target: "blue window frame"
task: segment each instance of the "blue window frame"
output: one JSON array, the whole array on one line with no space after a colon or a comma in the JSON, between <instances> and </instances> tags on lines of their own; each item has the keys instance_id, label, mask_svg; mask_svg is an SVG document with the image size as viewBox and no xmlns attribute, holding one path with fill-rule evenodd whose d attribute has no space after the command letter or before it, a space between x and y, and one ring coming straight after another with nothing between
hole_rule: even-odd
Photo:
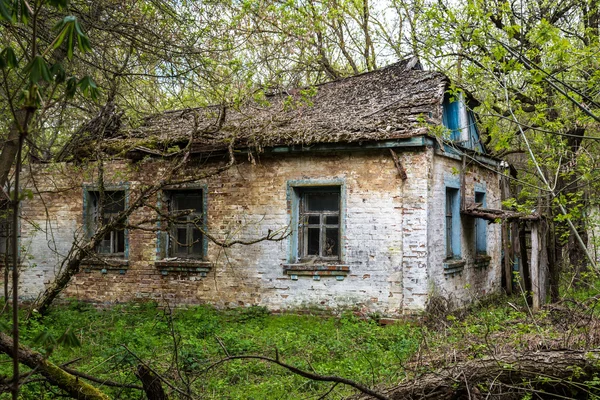
<instances>
[{"instance_id":1,"label":"blue window frame","mask_svg":"<svg viewBox=\"0 0 600 400\"><path fill-rule=\"evenodd\" d=\"M477 255L483 255L487 254L487 223L484 219L476 218L475 221L475 249ZM484 208L485 206L486 194L483 192L475 191L475 203L481 203Z\"/></svg>"},{"instance_id":2,"label":"blue window frame","mask_svg":"<svg viewBox=\"0 0 600 400\"><path fill-rule=\"evenodd\" d=\"M446 255L447 259L457 259L461 257L461 238L460 215L460 204L459 189L450 187L446 187L445 217Z\"/></svg>"},{"instance_id":3,"label":"blue window frame","mask_svg":"<svg viewBox=\"0 0 600 400\"><path fill-rule=\"evenodd\" d=\"M456 96L452 97L447 93L444 98L443 105L443 122L444 126L450 130L450 140L455 141L461 141L460 112L460 98Z\"/></svg>"},{"instance_id":4,"label":"blue window frame","mask_svg":"<svg viewBox=\"0 0 600 400\"><path fill-rule=\"evenodd\" d=\"M207 185L195 185L181 188L175 188L163 191L161 201L169 218L160 222L158 226L163 225L165 229L159 232L157 243L157 253L158 259L173 258L205 260L207 255L208 241L205 234L207 227ZM159 203L159 208L163 207Z\"/></svg>"},{"instance_id":5,"label":"blue window frame","mask_svg":"<svg viewBox=\"0 0 600 400\"><path fill-rule=\"evenodd\" d=\"M288 261L292 263L310 261L340 262L344 259L345 251L343 240L344 236L345 214L345 185L343 181L337 180L299 180L288 182L287 187L289 210L291 219L292 233L290 237L290 249Z\"/></svg>"}]
</instances>

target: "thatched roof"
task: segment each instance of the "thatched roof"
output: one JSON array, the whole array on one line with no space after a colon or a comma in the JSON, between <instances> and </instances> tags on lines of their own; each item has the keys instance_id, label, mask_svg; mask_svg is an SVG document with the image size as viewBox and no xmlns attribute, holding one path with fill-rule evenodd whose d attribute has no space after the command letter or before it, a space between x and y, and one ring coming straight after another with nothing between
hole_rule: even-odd
<instances>
[{"instance_id":1,"label":"thatched roof","mask_svg":"<svg viewBox=\"0 0 600 400\"><path fill-rule=\"evenodd\" d=\"M193 152L199 152L223 149L233 142L236 147L251 147L260 149L265 147L285 145L309 145L319 143L352 143L403 138L426 134L428 123L441 124L442 102L448 79L441 73L422 70L414 57L375 71L319 85L315 87L267 96L265 101L249 101L239 108L217 106L170 111L146 117L140 126L135 128L122 128L109 142L125 140L140 149L151 152L149 147L142 145L144 141L155 143L183 143L193 136Z\"/></svg>"}]
</instances>

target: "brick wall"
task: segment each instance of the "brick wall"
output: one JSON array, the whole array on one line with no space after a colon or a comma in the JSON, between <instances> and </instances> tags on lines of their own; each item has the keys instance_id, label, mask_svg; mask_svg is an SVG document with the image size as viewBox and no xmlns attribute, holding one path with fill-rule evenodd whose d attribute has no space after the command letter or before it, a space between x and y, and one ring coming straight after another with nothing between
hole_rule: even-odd
<instances>
[{"instance_id":1,"label":"brick wall","mask_svg":"<svg viewBox=\"0 0 600 400\"><path fill-rule=\"evenodd\" d=\"M294 180L334 180L344 182L346 202L345 234L342 243L345 248L344 264L350 265L350 273L342 280L324 276L318 281L309 276L300 276L295 280L284 274L282 266L288 262L290 248L289 239L277 242L265 241L249 246L236 245L224 249L210 242L207 253L212 268L205 278L196 273L169 273L164 276L154 264L157 251L157 233L135 229L129 232L129 264L125 273L115 270L81 270L63 296L108 303L151 299L180 304L210 303L221 307L263 305L275 310L314 307L330 309L348 308L369 312L392 314L423 308L431 291L450 292L463 302L469 293L461 287L473 278L472 290L479 292L493 290L499 282L499 269L491 267L486 271L472 271L468 266L461 277L444 278L438 249L443 243L439 225L443 175L456 161L434 156L433 149L398 152L409 178L402 182L387 150L344 153L287 155L276 157L262 156L251 162L242 156L234 167L221 174L202 181L208 188L208 231L221 240L234 238L246 241L261 238L269 231L289 226L290 206L287 196L287 182ZM36 187L41 193L23 203L22 243L24 250L24 267L21 292L24 297L34 298L59 270L61 260L73 243L83 237L83 184L95 182L97 171L92 165L84 168L61 164L50 166L36 166L28 181L28 187ZM141 188L161 180L168 165L165 161L147 160L134 164L118 161L105 164L105 181L113 183L128 182L132 200ZM488 247L494 263L499 265L498 230L490 228ZM497 182L492 174L484 175L488 190L488 204L497 202ZM154 210L144 206L132 215L129 222L136 223L154 217ZM180 177L195 177L213 164L198 163L179 173ZM474 170L468 175L471 181L475 179Z\"/></svg>"},{"instance_id":2,"label":"brick wall","mask_svg":"<svg viewBox=\"0 0 600 400\"><path fill-rule=\"evenodd\" d=\"M460 217L461 227L461 246L462 258L465 262L463 269L460 273L449 274L444 271L444 260L446 256L445 208L446 196L446 186L461 181L459 172L462 167L461 161L440 154L434 158L433 167L432 183L429 191L429 220L430 226L429 235L430 251L428 260L430 277L430 292L448 298L457 306L464 305L476 297L499 291L501 282L501 224L487 224L487 255L492 257L487 266L475 264L475 218L464 216ZM500 209L499 176L476 162L468 162L465 178L465 198L467 203L474 201L475 190L484 191L486 195L486 207Z\"/></svg>"}]
</instances>

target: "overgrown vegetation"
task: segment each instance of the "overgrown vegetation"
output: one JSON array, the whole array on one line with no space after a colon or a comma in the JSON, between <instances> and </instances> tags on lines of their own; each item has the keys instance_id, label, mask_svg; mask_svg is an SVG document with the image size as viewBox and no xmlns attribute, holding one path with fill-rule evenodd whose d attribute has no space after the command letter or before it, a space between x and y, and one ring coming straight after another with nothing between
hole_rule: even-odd
<instances>
[{"instance_id":1,"label":"overgrown vegetation","mask_svg":"<svg viewBox=\"0 0 600 400\"><path fill-rule=\"evenodd\" d=\"M50 359L58 365L77 359L70 367L82 372L91 373L98 378L124 383L140 384L133 372L141 359L170 380L184 383L188 378L193 392L208 398L222 399L305 398L309 392L316 396L327 391L331 384L311 382L290 373L277 365L251 360L235 360L210 368L213 364L227 355L261 354L275 358L277 354L282 361L300 368L321 374L348 377L367 386L380 385L389 386L404 376L402 366L417 349L420 343L421 331L416 324L410 323L381 327L373 320L362 320L350 313L337 318L312 315L270 315L264 308L256 307L227 311L218 311L207 306L202 306L170 312L168 308L159 308L154 304L128 304L109 309L96 309L86 304L74 302L67 306L57 307L42 321L32 320L22 328L24 342L35 350L49 354ZM48 346L49 336L60 337L67 330L74 331L81 342L81 347ZM37 382L23 386L23 398L39 399L44 395L51 397L51 389L43 383ZM101 387L113 398L126 399L140 398L140 390ZM353 392L340 386L336 389L337 397Z\"/></svg>"},{"instance_id":2,"label":"overgrown vegetation","mask_svg":"<svg viewBox=\"0 0 600 400\"><path fill-rule=\"evenodd\" d=\"M58 366L69 362L68 368L119 384L141 385L134 374L137 364L144 363L178 388L181 393L163 383L172 398L184 398L187 391L194 398L231 399L280 399L319 398L335 385L330 382L315 382L291 373L275 364L259 360L233 360L220 363L227 356L264 355L316 374L345 377L382 392L407 378L466 360L475 360L533 350L594 348L600 341L597 315L600 310L591 294L597 292L591 284L588 288L569 291L570 299L548 306L536 314L531 313L522 297L494 297L467 310L448 312L439 307L424 315L386 326L380 325L376 318L360 318L349 311L337 317L314 314L270 314L265 308L253 307L222 311L206 306L173 310L163 304L127 304L108 309L98 309L85 303L73 302L57 307L43 320L31 319L22 329L22 341L33 349L43 353ZM32 376L22 388L21 396L25 399L54 398L56 389ZM143 392L133 388L110 387L94 384L114 399L139 399ZM337 385L326 398L344 398L355 393L349 386ZM72 340L55 343L66 331L74 333L81 345ZM510 390L520 395L526 392L527 381ZM5 376L10 375L8 360L4 355L1 372ZM486 392L487 385L479 385L479 391Z\"/></svg>"}]
</instances>

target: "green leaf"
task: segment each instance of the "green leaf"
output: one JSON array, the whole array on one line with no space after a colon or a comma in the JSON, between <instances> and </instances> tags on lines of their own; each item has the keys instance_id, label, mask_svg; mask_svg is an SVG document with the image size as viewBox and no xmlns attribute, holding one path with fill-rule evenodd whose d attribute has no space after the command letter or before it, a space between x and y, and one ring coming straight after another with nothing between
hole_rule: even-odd
<instances>
[{"instance_id":1,"label":"green leaf","mask_svg":"<svg viewBox=\"0 0 600 400\"><path fill-rule=\"evenodd\" d=\"M63 83L66 79L66 73L61 63L55 63L50 69L51 76L53 77L55 82L58 83Z\"/></svg>"},{"instance_id":2,"label":"green leaf","mask_svg":"<svg viewBox=\"0 0 600 400\"><path fill-rule=\"evenodd\" d=\"M32 190L28 189L25 189L21 191L21 199L25 199L26 198L30 200L33 199L33 195L34 195Z\"/></svg>"},{"instance_id":3,"label":"green leaf","mask_svg":"<svg viewBox=\"0 0 600 400\"><path fill-rule=\"evenodd\" d=\"M9 0L0 0L0 21L5 20L9 22L12 22L12 16L10 10L10 5L8 1Z\"/></svg>"},{"instance_id":4,"label":"green leaf","mask_svg":"<svg viewBox=\"0 0 600 400\"><path fill-rule=\"evenodd\" d=\"M48 4L60 10L66 9L68 6L68 0L48 0Z\"/></svg>"},{"instance_id":5,"label":"green leaf","mask_svg":"<svg viewBox=\"0 0 600 400\"><path fill-rule=\"evenodd\" d=\"M91 51L91 46L88 38L83 31L75 16L66 16L65 18L55 25L54 29L60 31L56 39L55 39L53 47L56 48L60 46L67 39L67 56L70 61L73 56L73 52L75 44L75 39L77 42L77 46L82 53L85 53Z\"/></svg>"},{"instance_id":6,"label":"green leaf","mask_svg":"<svg viewBox=\"0 0 600 400\"><path fill-rule=\"evenodd\" d=\"M66 95L68 99L73 98L76 92L77 88L77 81L76 77L72 76L66 82Z\"/></svg>"},{"instance_id":7,"label":"green leaf","mask_svg":"<svg viewBox=\"0 0 600 400\"><path fill-rule=\"evenodd\" d=\"M34 343L45 348L49 348L57 344L56 340L51 333L47 331L43 331L38 334L33 340Z\"/></svg>"},{"instance_id":8,"label":"green leaf","mask_svg":"<svg viewBox=\"0 0 600 400\"><path fill-rule=\"evenodd\" d=\"M81 343L73 331L69 328L68 328L63 335L59 338L57 342L67 347L81 347Z\"/></svg>"},{"instance_id":9,"label":"green leaf","mask_svg":"<svg viewBox=\"0 0 600 400\"><path fill-rule=\"evenodd\" d=\"M1 52L0 53L0 57L4 59L5 63L5 67L0 67L1 68L9 68L7 69L16 68L18 65L18 61L16 55L14 51L11 47L7 47Z\"/></svg>"},{"instance_id":10,"label":"green leaf","mask_svg":"<svg viewBox=\"0 0 600 400\"><path fill-rule=\"evenodd\" d=\"M23 72L27 75L29 75L29 81L32 83L37 83L40 79L50 83L51 79L50 72L46 63L42 56L38 55L24 68Z\"/></svg>"},{"instance_id":11,"label":"green leaf","mask_svg":"<svg viewBox=\"0 0 600 400\"><path fill-rule=\"evenodd\" d=\"M78 46L81 52L84 53L91 51L91 46L89 40L87 36L83 31L78 21L75 21L74 26L75 24L75 29L77 33L77 36Z\"/></svg>"},{"instance_id":12,"label":"green leaf","mask_svg":"<svg viewBox=\"0 0 600 400\"><path fill-rule=\"evenodd\" d=\"M20 4L21 14L20 12L21 19L22 24L27 24L31 15L30 10L25 1L23 0L18 0Z\"/></svg>"},{"instance_id":13,"label":"green leaf","mask_svg":"<svg viewBox=\"0 0 600 400\"><path fill-rule=\"evenodd\" d=\"M57 37L54 42L53 48L55 49L59 47L63 42L65 38L72 30L73 29L69 26L71 25L65 26L65 24L62 24L61 29L62 29L59 33Z\"/></svg>"},{"instance_id":14,"label":"green leaf","mask_svg":"<svg viewBox=\"0 0 600 400\"><path fill-rule=\"evenodd\" d=\"M76 19L76 17L71 15L67 16L66 16L56 24L53 28L55 30L59 30L63 28L66 25L75 21Z\"/></svg>"},{"instance_id":15,"label":"green leaf","mask_svg":"<svg viewBox=\"0 0 600 400\"><path fill-rule=\"evenodd\" d=\"M85 76L79 81L78 85L84 94L90 97L94 100L98 100L97 99L99 93L99 89L98 89L96 84L90 76Z\"/></svg>"},{"instance_id":16,"label":"green leaf","mask_svg":"<svg viewBox=\"0 0 600 400\"><path fill-rule=\"evenodd\" d=\"M0 320L0 330L6 332L11 331L11 327L4 321Z\"/></svg>"}]
</instances>

